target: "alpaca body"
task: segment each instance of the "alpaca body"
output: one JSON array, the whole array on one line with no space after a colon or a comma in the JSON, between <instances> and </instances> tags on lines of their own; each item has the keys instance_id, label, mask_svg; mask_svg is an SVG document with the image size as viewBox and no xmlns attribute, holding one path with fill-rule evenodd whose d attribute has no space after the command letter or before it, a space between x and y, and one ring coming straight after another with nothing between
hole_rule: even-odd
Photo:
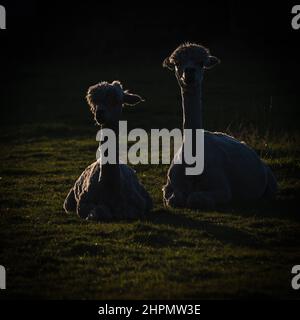
<instances>
[{"instance_id":1,"label":"alpaca body","mask_svg":"<svg viewBox=\"0 0 300 320\"><path fill-rule=\"evenodd\" d=\"M275 193L277 188L276 181L270 169L263 163L254 150L253 150L244 143L239 141L232 137L222 133L216 133L205 131L204 142L204 172L200 175L188 176L185 172L186 164L171 164L169 169L167 183L164 188L164 199L166 204L175 207L206 208L214 208L216 205L225 204L231 201L248 201L260 199L264 196L271 196ZM175 156L177 158L182 151L181 147Z\"/></svg>"},{"instance_id":2,"label":"alpaca body","mask_svg":"<svg viewBox=\"0 0 300 320\"><path fill-rule=\"evenodd\" d=\"M97 219L97 217L105 219L118 218L130 219L144 217L152 207L152 201L149 195L142 185L139 182L134 170L125 164L119 164L120 178L120 192L116 194L108 190L106 182L102 179L99 180L99 173L101 176L101 165L97 160L85 169L77 180L66 198L64 206L66 211L75 212L82 218L93 218Z\"/></svg>"}]
</instances>

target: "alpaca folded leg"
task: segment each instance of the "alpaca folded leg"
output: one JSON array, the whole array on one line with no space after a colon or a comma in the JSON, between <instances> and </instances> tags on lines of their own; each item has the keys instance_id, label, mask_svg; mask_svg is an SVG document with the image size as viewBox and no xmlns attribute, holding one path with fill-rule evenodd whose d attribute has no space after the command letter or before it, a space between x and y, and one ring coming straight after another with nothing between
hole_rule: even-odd
<instances>
[{"instance_id":1,"label":"alpaca folded leg","mask_svg":"<svg viewBox=\"0 0 300 320\"><path fill-rule=\"evenodd\" d=\"M172 185L166 185L163 189L163 197L164 203L165 205L173 208L177 208L184 207L185 205L186 200L183 194L183 193L178 190L174 190L171 186Z\"/></svg>"},{"instance_id":2,"label":"alpaca folded leg","mask_svg":"<svg viewBox=\"0 0 300 320\"><path fill-rule=\"evenodd\" d=\"M76 207L77 205L75 197L74 189L72 188L69 192L64 202L63 207L64 209L67 213L76 212Z\"/></svg>"},{"instance_id":3,"label":"alpaca folded leg","mask_svg":"<svg viewBox=\"0 0 300 320\"><path fill-rule=\"evenodd\" d=\"M216 205L215 201L211 193L207 192L194 192L190 194L187 199L187 207L193 209L213 210L215 209L215 205Z\"/></svg>"},{"instance_id":4,"label":"alpaca folded leg","mask_svg":"<svg viewBox=\"0 0 300 320\"><path fill-rule=\"evenodd\" d=\"M109 220L112 218L112 214L110 208L104 205L98 205L91 209L89 214L86 219L89 220L98 221L102 221Z\"/></svg>"},{"instance_id":5,"label":"alpaca folded leg","mask_svg":"<svg viewBox=\"0 0 300 320\"><path fill-rule=\"evenodd\" d=\"M94 208L94 206L90 200L90 197L88 193L86 192L82 192L79 197L76 211L78 216L82 218L82 219L86 219Z\"/></svg>"},{"instance_id":6,"label":"alpaca folded leg","mask_svg":"<svg viewBox=\"0 0 300 320\"><path fill-rule=\"evenodd\" d=\"M225 188L221 190L215 190L211 192L207 191L201 192L193 192L188 196L187 201L187 207L193 209L212 210L216 209L216 206L219 205L228 203L231 199L231 193L229 188Z\"/></svg>"}]
</instances>

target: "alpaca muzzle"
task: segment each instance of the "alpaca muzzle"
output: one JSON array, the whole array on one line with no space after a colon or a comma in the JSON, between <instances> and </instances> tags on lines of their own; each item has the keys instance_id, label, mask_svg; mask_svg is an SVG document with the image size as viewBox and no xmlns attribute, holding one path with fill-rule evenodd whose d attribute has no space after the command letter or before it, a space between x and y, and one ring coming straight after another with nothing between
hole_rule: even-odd
<instances>
[{"instance_id":1,"label":"alpaca muzzle","mask_svg":"<svg viewBox=\"0 0 300 320\"><path fill-rule=\"evenodd\" d=\"M195 70L194 68L187 68L184 72L182 78L183 82L188 85L194 83L196 79Z\"/></svg>"}]
</instances>

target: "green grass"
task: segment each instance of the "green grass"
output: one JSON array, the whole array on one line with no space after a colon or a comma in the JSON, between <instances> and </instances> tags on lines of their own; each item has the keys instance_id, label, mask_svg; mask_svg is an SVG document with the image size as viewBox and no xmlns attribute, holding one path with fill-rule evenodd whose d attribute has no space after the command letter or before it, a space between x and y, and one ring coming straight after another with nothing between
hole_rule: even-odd
<instances>
[{"instance_id":1,"label":"green grass","mask_svg":"<svg viewBox=\"0 0 300 320\"><path fill-rule=\"evenodd\" d=\"M95 299L126 298L299 298L299 293L291 290L291 266L300 263L300 217L298 207L300 191L300 136L296 128L295 93L291 91L286 83L278 83L270 65L249 60L243 69L229 69L235 62L227 61L224 66L208 75L205 90L205 120L209 129L230 131L250 144L273 169L279 181L280 191L276 201L269 203L240 204L215 212L201 212L189 210L170 210L163 207L161 188L164 183L168 165L135 165L139 177L155 201L153 211L146 220L97 223L80 220L76 215L66 215L61 208L67 192L83 169L94 160L97 146L95 139L96 130L83 99L86 87L98 80L117 78L148 99L144 105L124 110L124 118L130 120L130 127L156 128L181 126L179 99L175 80L159 67L159 61L154 61L152 66L141 65L134 70L117 63L110 69L100 65L94 68L86 62L78 71L72 61L64 64L52 62L24 67L13 89L2 99L3 117L8 124L1 128L0 197L1 202L0 221L0 263L7 268L7 290L0 297L22 297ZM140 69L144 70L146 77L139 74ZM268 105L272 95L272 108ZM225 78L230 71L230 79Z\"/></svg>"}]
</instances>

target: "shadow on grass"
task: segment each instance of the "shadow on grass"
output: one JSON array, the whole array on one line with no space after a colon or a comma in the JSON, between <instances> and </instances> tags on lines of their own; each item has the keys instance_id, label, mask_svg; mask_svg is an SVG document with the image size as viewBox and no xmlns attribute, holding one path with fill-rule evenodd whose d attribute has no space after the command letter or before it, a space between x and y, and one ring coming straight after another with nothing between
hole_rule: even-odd
<instances>
[{"instance_id":1,"label":"shadow on grass","mask_svg":"<svg viewBox=\"0 0 300 320\"><path fill-rule=\"evenodd\" d=\"M176 214L171 212L167 210L159 210L150 214L147 220L154 224L159 225L168 225L177 228L183 228L206 232L209 235L213 237L217 240L223 243L227 244L231 244L241 246L255 247L259 247L262 245L258 239L253 235L249 233L242 231L238 230L234 228L209 222L190 218L184 215Z\"/></svg>"},{"instance_id":2,"label":"shadow on grass","mask_svg":"<svg viewBox=\"0 0 300 320\"><path fill-rule=\"evenodd\" d=\"M133 238L134 241L152 247L195 247L195 243L190 241L184 241L179 239L176 229L181 228L203 232L216 240L224 244L229 244L237 246L243 246L255 248L262 248L266 245L254 235L248 232L240 230L236 228L207 221L201 220L201 211L192 211L195 218L188 216L184 213L178 212L173 212L167 209L159 209L151 212L143 221L152 223L154 226L143 224L138 228L139 234L136 234ZM283 198L279 198L273 201L261 201L254 204L236 203L230 208L224 208L218 211L219 214L237 215L247 217L255 216L265 218L287 219L293 221L299 220L299 215L296 210L297 206L296 199ZM124 223L128 224L129 220L119 220L117 219L113 222ZM113 221L101 221L101 223L110 223ZM175 228L175 230L168 229L168 226ZM291 209L287 214L287 208ZM158 226L161 228L154 228ZM160 229L165 226L166 228Z\"/></svg>"},{"instance_id":3,"label":"shadow on grass","mask_svg":"<svg viewBox=\"0 0 300 320\"><path fill-rule=\"evenodd\" d=\"M292 221L299 222L300 218L299 212L297 208L298 206L298 202L294 194L292 195L287 195L281 196L274 200L270 201L260 201L248 203L235 203L231 206L226 208L220 208L220 212L227 214L231 214L245 217L258 216L256 217L269 218L284 219Z\"/></svg>"}]
</instances>

